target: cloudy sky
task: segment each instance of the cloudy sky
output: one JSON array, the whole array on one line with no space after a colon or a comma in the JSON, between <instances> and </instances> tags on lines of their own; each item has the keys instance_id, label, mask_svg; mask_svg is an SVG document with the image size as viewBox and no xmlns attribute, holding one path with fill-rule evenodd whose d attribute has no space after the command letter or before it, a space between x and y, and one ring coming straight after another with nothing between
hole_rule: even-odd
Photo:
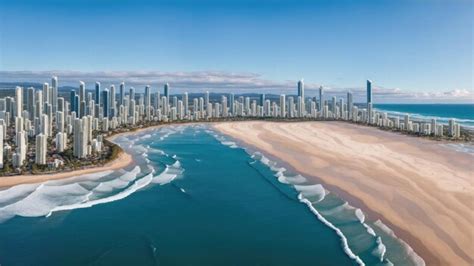
<instances>
[{"instance_id":1,"label":"cloudy sky","mask_svg":"<svg viewBox=\"0 0 474 266\"><path fill-rule=\"evenodd\" d=\"M173 1L75 0L66 1L0 0L0 81L19 81L48 82L51 75L58 75L63 85L77 85L80 79L90 84L97 80L109 85L123 81L139 89L147 83L157 88L167 81L178 91L199 91L205 89L212 91L226 91L294 93L297 80L304 78L309 95L320 85L324 85L329 93L341 94L349 90L362 95L366 79L372 79L376 86L375 99L381 102L473 102L473 1L467 0L442 1L401 0L355 1L304 0L222 1L209 0L199 1L177 0Z\"/></svg>"}]
</instances>

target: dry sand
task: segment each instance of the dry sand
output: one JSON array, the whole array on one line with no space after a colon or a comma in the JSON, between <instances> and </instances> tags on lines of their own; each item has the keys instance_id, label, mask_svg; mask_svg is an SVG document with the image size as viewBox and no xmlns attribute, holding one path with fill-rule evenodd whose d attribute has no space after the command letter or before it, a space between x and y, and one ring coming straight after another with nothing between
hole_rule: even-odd
<instances>
[{"instance_id":1,"label":"dry sand","mask_svg":"<svg viewBox=\"0 0 474 266\"><path fill-rule=\"evenodd\" d=\"M428 265L474 265L473 237L474 233L474 179L473 175L474 159L472 155L457 152L434 141L406 136L369 127L339 122L305 122L293 123L271 122L233 122L214 124L216 129L287 163L303 174L325 184L329 190L334 190L368 213L369 219L380 219L390 227L422 257Z\"/></svg>"}]
</instances>

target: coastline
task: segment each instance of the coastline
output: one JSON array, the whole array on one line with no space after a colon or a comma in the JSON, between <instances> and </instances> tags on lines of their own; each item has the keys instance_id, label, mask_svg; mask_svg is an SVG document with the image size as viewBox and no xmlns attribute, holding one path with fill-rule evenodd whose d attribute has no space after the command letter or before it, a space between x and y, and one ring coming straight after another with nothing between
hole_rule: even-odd
<instances>
[{"instance_id":1,"label":"coastline","mask_svg":"<svg viewBox=\"0 0 474 266\"><path fill-rule=\"evenodd\" d=\"M472 167L468 167L472 157L442 147L440 142L422 139L416 139L405 136L358 125L336 122L322 123L314 122L292 123L251 122L223 123L214 125L215 129L252 148L283 162L287 168L299 172L350 202L353 206L361 208L370 220L380 220L390 228L418 254L424 259L427 265L471 265L473 260L471 251L472 236L465 232L472 232L472 199L472 180L462 180L466 187L462 187L445 178L441 187L432 184L429 176L417 176L402 164L411 164L403 159L424 160L415 156L422 154L433 154L429 159L435 162L441 162L449 166L465 166L464 171L472 173ZM362 159L351 153L350 161L338 152L331 153L332 149L344 148L345 141L361 140L354 149L361 149ZM370 156L370 150L366 152L367 144L375 145L381 156L394 157L402 163L398 165L388 159L380 164ZM324 141L316 141L313 132L306 133L312 126L326 130L323 134ZM400 153L406 151L408 158L398 158L394 150ZM435 197L450 199L445 203ZM444 216L451 215L455 217L451 219ZM413 195L415 191L423 196ZM441 171L446 169L433 167ZM400 178L404 175L412 178ZM398 167L399 172L392 170ZM359 168L367 168L366 172ZM443 185L449 189L444 191ZM437 195L439 191L446 193Z\"/></svg>"},{"instance_id":2,"label":"coastline","mask_svg":"<svg viewBox=\"0 0 474 266\"><path fill-rule=\"evenodd\" d=\"M373 221L379 220L393 231L396 237L408 244L420 257L422 257L426 265L441 265L440 260L424 245L422 241L409 232L394 224L380 213L370 209L364 201L343 190L337 186L327 183L315 174L305 174L305 176L315 183L323 185L324 188L350 203L351 206L361 209L363 212L365 217ZM296 173L299 173L300 171L287 162L273 155L264 152L263 154L272 161L278 162L279 166ZM229 137L240 146L248 149L253 152L262 152L262 150L251 144L246 143L246 142L226 134L227 137Z\"/></svg>"},{"instance_id":3,"label":"coastline","mask_svg":"<svg viewBox=\"0 0 474 266\"><path fill-rule=\"evenodd\" d=\"M96 167L97 166L90 167L83 169L56 173L32 175L34 174L22 175L16 175L10 176L0 177L0 188L10 187L18 185L26 184L39 183L45 182L51 180L64 179L78 176L80 175L91 174L109 170L114 170L126 167L132 163L133 163L133 159L131 155L127 153L120 147L120 153L118 157L102 166ZM112 142L116 135L113 135L106 139Z\"/></svg>"},{"instance_id":4,"label":"coastline","mask_svg":"<svg viewBox=\"0 0 474 266\"><path fill-rule=\"evenodd\" d=\"M441 148L441 142L427 139L422 139L355 124L340 122L282 122L260 121L241 121L239 122L218 122L198 123L194 122L173 124L163 124L139 128L135 130L116 133L106 138L111 141L120 136L136 133L166 126L179 125L208 124L219 131L246 145L254 148L284 163L286 168L303 174L314 181L320 183L330 191L339 195L356 207L361 208L370 220L380 220L395 232L399 238L408 243L411 248L424 259L427 265L443 265L447 264L470 265L473 258L469 258L469 250L463 250L464 246L460 246L451 239L449 233L446 241L446 232L437 233L426 238L420 236L416 231L424 231L419 228L408 228L404 225L410 222L398 219L392 215L388 215L381 208L374 208L374 203L371 199L355 194L353 190L330 181L341 173L329 173L329 176L321 175L313 169L309 170L284 156L274 146L282 143L281 138L276 132L265 132L268 134L255 134L257 130L248 127L240 132L252 132L247 136L242 136L235 132L235 128L248 125L264 125L281 126L290 125L294 126L311 124L332 126L336 125L357 134L365 134L367 138L365 144L374 143L379 137L390 138L388 146L396 146L403 150L411 145L415 148L411 155L415 155L422 144L430 144L423 148L429 152L436 153L440 149L452 156L446 163L452 163L458 159L455 155L460 153L446 148ZM119 157L103 166L56 174L13 176L0 178L0 188L30 183L38 183L50 180L70 178L79 175L94 173L109 170L119 169L127 166L133 162L133 158L122 149ZM452 256L457 257L456 259L441 257L439 248L452 248ZM461 196L453 195L460 200L467 200L466 206L472 201L472 196ZM361 184L354 184L345 179L351 186L362 190L367 189ZM265 140L261 137L276 137L276 142L269 144L267 139ZM295 147L295 149L301 149L302 153L307 153L309 147ZM335 145L344 144L344 139L337 139ZM472 180L468 180L469 185L469 191L472 191ZM291 136L291 132L285 131L284 134ZM406 146L398 146L397 141ZM415 206L407 209L417 210ZM283 142L280 148L288 144ZM362 177L359 172L356 177ZM438 248L432 249L433 244ZM337 164L332 168L339 168ZM446 195L437 195L441 198ZM309 142L309 146L315 143ZM472 208L472 204L466 208ZM466 214L472 216L472 212ZM472 158L468 157L469 163ZM441 240L442 244L436 242ZM440 156L434 153L435 157Z\"/></svg>"},{"instance_id":5,"label":"coastline","mask_svg":"<svg viewBox=\"0 0 474 266\"><path fill-rule=\"evenodd\" d=\"M109 170L115 170L126 167L133 163L133 159L131 155L125 152L123 148L120 147L120 153L118 157L112 161L108 162L104 165L98 167L94 166L83 169L75 170L71 171L47 174L41 174L35 175L31 174L21 175L17 175L0 177L0 188L6 188L24 184L42 183L51 180L65 179L78 176L80 175L91 174ZM165 126L173 125L175 124L160 124L160 125L138 128L134 130L116 133L106 137L107 140L113 142L115 138L125 135L142 132L143 131L151 130ZM186 125L194 124L196 123L186 123Z\"/></svg>"}]
</instances>

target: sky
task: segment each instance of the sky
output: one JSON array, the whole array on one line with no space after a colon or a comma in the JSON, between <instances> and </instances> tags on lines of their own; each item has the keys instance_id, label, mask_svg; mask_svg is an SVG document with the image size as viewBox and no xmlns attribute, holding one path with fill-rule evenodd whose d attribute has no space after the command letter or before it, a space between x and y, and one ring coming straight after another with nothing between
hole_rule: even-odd
<instances>
[{"instance_id":1,"label":"sky","mask_svg":"<svg viewBox=\"0 0 474 266\"><path fill-rule=\"evenodd\" d=\"M0 81L23 80L47 82L51 74L56 74L66 82L104 80L117 83L124 80L131 84L141 85L152 82L173 82L183 90L185 86L221 90L230 89L277 91L293 90L298 79L304 78L308 90L315 90L321 85L335 91L364 89L366 79L373 80L376 90L385 101L401 101L414 100L437 102L473 102L473 33L474 1L468 0L402 0L348 1L317 0L309 1L271 0L249 1L245 0L197 1L177 0L173 1L77 0L60 1L56 0L0 0ZM385 97L393 94L404 94L401 98Z\"/></svg>"}]
</instances>

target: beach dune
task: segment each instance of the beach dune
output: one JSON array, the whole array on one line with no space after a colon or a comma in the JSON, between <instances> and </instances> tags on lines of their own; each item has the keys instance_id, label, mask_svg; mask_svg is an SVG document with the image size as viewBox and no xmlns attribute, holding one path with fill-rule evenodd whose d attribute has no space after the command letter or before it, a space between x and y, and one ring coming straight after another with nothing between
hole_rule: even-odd
<instances>
[{"instance_id":1,"label":"beach dune","mask_svg":"<svg viewBox=\"0 0 474 266\"><path fill-rule=\"evenodd\" d=\"M407 242L425 261L427 265L473 265L474 261L473 235L474 231L474 199L473 156L455 151L435 141L411 137L364 126L338 122L303 122L291 123L254 121L256 122L222 123L213 125L216 129L287 163L303 174L325 184L328 188L346 198L354 205L360 207L367 213L370 219L379 219L393 229L397 235Z\"/></svg>"}]
</instances>

